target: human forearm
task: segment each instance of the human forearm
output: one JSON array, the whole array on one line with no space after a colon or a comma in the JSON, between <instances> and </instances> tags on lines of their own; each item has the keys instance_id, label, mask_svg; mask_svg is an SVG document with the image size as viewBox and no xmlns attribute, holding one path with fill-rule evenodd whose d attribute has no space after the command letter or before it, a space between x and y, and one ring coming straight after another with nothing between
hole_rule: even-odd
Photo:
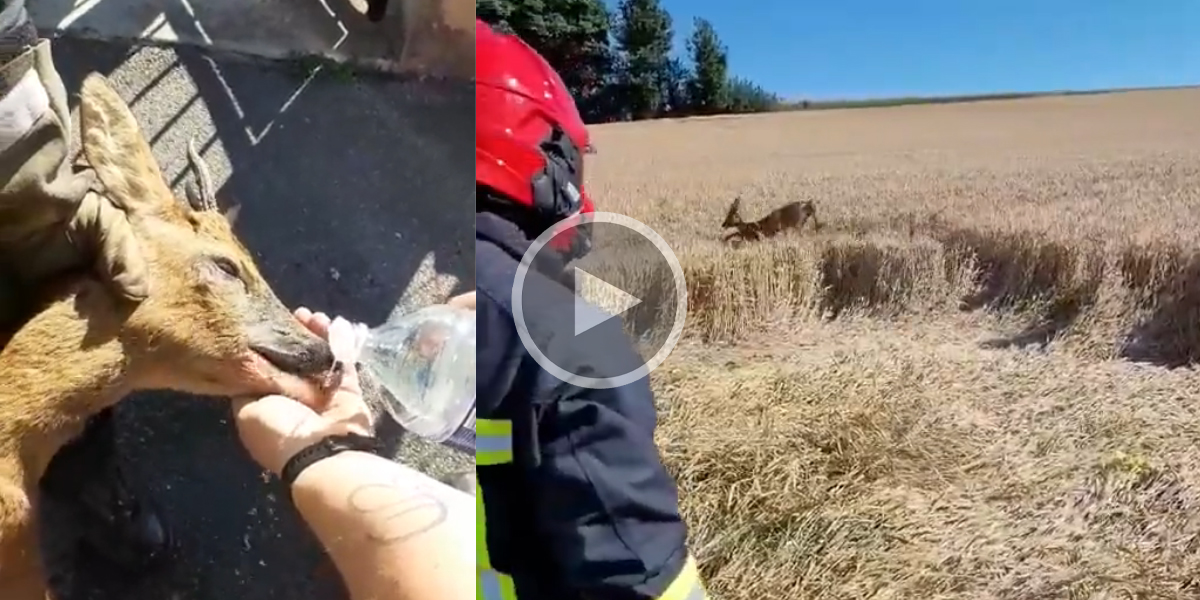
<instances>
[{"instance_id":1,"label":"human forearm","mask_svg":"<svg viewBox=\"0 0 1200 600\"><path fill-rule=\"evenodd\" d=\"M471 497L404 466L367 453L346 452L315 463L302 472L293 485L293 498L298 511L327 550L343 576L353 600L467 600L473 592L474 538L474 506Z\"/></svg>"}]
</instances>

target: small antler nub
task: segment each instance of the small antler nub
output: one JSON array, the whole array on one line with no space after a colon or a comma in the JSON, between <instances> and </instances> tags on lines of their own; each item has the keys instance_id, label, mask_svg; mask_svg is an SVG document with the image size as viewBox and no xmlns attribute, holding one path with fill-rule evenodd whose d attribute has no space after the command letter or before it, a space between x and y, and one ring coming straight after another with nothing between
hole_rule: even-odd
<instances>
[{"instance_id":1,"label":"small antler nub","mask_svg":"<svg viewBox=\"0 0 1200 600\"><path fill-rule=\"evenodd\" d=\"M194 138L188 140L187 152L189 164L195 174L198 184L198 188L189 184L186 188L189 203L194 210L201 211L219 211L213 187L211 174L205 161L196 148Z\"/></svg>"}]
</instances>

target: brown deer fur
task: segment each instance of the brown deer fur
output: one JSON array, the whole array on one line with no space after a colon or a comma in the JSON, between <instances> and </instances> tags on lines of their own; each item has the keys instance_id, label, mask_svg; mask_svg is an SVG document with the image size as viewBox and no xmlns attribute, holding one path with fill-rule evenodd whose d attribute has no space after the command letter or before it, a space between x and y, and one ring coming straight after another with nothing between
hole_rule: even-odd
<instances>
[{"instance_id":1,"label":"brown deer fur","mask_svg":"<svg viewBox=\"0 0 1200 600\"><path fill-rule=\"evenodd\" d=\"M785 230L800 230L811 217L815 230L820 230L821 225L816 216L814 204L810 201L789 203L777 208L758 221L750 222L743 221L739 214L741 197L734 199L722 224L723 229L733 227L735 231L723 237L723 241L728 242L734 239L745 241L755 241L772 237Z\"/></svg>"},{"instance_id":2,"label":"brown deer fur","mask_svg":"<svg viewBox=\"0 0 1200 600\"><path fill-rule=\"evenodd\" d=\"M147 262L151 295L135 308L121 304L99 283L84 276L61 282L51 300L9 340L0 353L0 529L0 598L7 600L41 600L49 596L39 555L34 520L38 481L57 450L82 431L86 418L112 405L134 390L171 389L190 393L226 396L286 393L311 402L320 401L316 382L333 363L327 344L303 328L275 296L217 207L206 172L201 178L202 198L193 198L191 207L174 199L130 110L102 76L92 73L83 81L80 112L84 157L96 171L104 194L127 213Z\"/></svg>"}]
</instances>

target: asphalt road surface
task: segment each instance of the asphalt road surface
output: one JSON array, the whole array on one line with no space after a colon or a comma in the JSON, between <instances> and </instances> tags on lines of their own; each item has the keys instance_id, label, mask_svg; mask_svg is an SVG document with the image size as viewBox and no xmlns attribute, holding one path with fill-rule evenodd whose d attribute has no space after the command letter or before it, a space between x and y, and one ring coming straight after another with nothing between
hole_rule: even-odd
<instances>
[{"instance_id":1,"label":"asphalt road surface","mask_svg":"<svg viewBox=\"0 0 1200 600\"><path fill-rule=\"evenodd\" d=\"M214 171L221 197L242 203L237 230L279 296L288 306L304 305L375 324L394 311L437 301L474 287L471 142L474 111L467 84L404 81L326 70L309 79L310 65L257 63L230 57L213 59L192 49L132 48L113 43L60 39L53 50L69 91L77 93L83 77L92 70L107 74L131 106L172 184L182 191L186 142L193 135ZM127 399L118 407L119 453L140 485L164 508L177 538L177 554L164 570L133 579L120 578L70 555L54 557L53 570L68 576L58 593L65 600L105 599L138 600L335 600L346 597L336 573L291 508L286 491L261 473L240 448L223 401L165 393L148 393ZM391 432L398 458L437 476L455 468L469 468L474 460ZM69 539L75 525L52 505L43 512L47 540Z\"/></svg>"}]
</instances>

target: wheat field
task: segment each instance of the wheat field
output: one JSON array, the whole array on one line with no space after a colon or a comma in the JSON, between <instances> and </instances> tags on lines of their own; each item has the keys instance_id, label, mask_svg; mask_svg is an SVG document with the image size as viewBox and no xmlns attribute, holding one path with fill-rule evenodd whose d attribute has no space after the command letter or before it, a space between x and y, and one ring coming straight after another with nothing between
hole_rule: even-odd
<instances>
[{"instance_id":1,"label":"wheat field","mask_svg":"<svg viewBox=\"0 0 1200 600\"><path fill-rule=\"evenodd\" d=\"M1200 92L1189 89L941 105L823 111L596 126L587 183L601 210L623 213L651 225L672 245L688 276L689 310L684 340L651 378L660 402L659 447L679 483L694 549L713 597L725 600L845 598L913 599L1200 598L1200 378L1189 367L1200 353ZM788 201L813 201L824 228L733 248L721 244L719 226L733 197L749 221Z\"/></svg>"}]
</instances>

